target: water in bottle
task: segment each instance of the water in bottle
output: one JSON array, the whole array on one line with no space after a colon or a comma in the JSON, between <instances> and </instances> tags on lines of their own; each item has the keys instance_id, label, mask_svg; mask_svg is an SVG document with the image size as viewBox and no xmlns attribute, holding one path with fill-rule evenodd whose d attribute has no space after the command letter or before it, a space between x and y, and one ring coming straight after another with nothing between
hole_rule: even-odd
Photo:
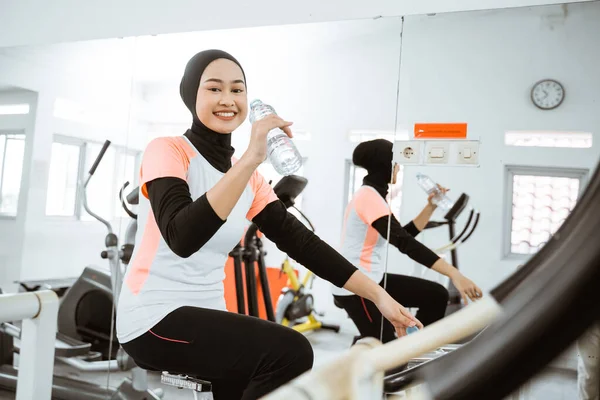
<instances>
[{"instance_id":1,"label":"water in bottle","mask_svg":"<svg viewBox=\"0 0 600 400\"><path fill-rule=\"evenodd\" d=\"M453 201L440 190L435 182L431 178L426 175L417 172L417 181L421 188L428 194L435 193L435 195L432 200L432 203L445 212L447 212L451 209L453 205Z\"/></svg>"},{"instance_id":2,"label":"water in bottle","mask_svg":"<svg viewBox=\"0 0 600 400\"><path fill-rule=\"evenodd\" d=\"M414 333L419 331L419 328L416 326L412 326L414 327L407 327L406 330L407 335Z\"/></svg>"},{"instance_id":3,"label":"water in bottle","mask_svg":"<svg viewBox=\"0 0 600 400\"><path fill-rule=\"evenodd\" d=\"M267 135L267 157L274 168L280 175L290 175L297 171L302 165L302 157L291 139L279 128L274 128ZM271 114L276 114L273 107L264 103L261 100L257 99L250 103L250 110L249 121L253 123Z\"/></svg>"}]
</instances>

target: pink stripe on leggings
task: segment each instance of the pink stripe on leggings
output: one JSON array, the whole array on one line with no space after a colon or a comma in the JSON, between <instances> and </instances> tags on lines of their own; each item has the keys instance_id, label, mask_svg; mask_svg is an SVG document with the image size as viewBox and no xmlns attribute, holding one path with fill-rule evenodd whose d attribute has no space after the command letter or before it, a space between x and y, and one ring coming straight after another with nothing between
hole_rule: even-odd
<instances>
[{"instance_id":1,"label":"pink stripe on leggings","mask_svg":"<svg viewBox=\"0 0 600 400\"><path fill-rule=\"evenodd\" d=\"M159 335L158 335L151 330L149 330L150 333L160 339L167 341L179 343L190 344L190 342L181 340L172 339L163 337Z\"/></svg>"}]
</instances>

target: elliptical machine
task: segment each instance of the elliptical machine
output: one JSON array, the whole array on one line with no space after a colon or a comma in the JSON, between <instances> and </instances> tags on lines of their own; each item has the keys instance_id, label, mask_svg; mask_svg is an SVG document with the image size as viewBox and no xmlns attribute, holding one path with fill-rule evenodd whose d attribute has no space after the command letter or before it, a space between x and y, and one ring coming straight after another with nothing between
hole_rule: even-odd
<instances>
[{"instance_id":1,"label":"elliptical machine","mask_svg":"<svg viewBox=\"0 0 600 400\"><path fill-rule=\"evenodd\" d=\"M137 228L137 216L126 204L137 205L139 201L137 187L128 195L124 198L123 193L130 182L126 182L119 191L119 197L123 208L131 218L125 234L124 244L118 249L118 236L114 234L110 223L91 211L88 206L85 189L97 166L95 162L86 181L81 189L84 208L92 216L104 224L109 232L105 239L106 250L101 251L101 257L110 261L110 274L93 266L87 266L65 295L61 303L58 315L58 331L66 335L91 344L91 348L103 360L117 359L122 361L118 340L112 334L112 328L115 322L115 316L113 310L113 298L118 298L125 269L132 256ZM101 161L102 151L96 161ZM124 264L125 268L121 268L120 263Z\"/></svg>"},{"instance_id":2,"label":"elliptical machine","mask_svg":"<svg viewBox=\"0 0 600 400\"><path fill-rule=\"evenodd\" d=\"M136 366L132 359L120 348L117 339L113 337L114 315L119 295L123 272L121 263L127 264L131 256L137 224L135 216L126 206L123 197L123 191L129 183L124 185L119 194L123 205L132 220L127 229L125 243L120 249L118 237L113 231L111 224L90 210L87 203L86 188L95 171L111 143L107 140L89 172L87 178L78 185L86 211L106 226L108 231L105 241L106 248L101 254L102 258L109 260L110 273L88 266L79 278L67 291L61 301L58 317L58 331L55 346L55 358L81 371L100 371L131 370L131 378L125 378L117 389L55 375L53 381L52 398L59 400L78 400L82 399L99 400L160 400L163 395L162 389L148 390L147 371ZM0 327L0 388L14 390L17 382L17 371L11 364L12 353L19 351L20 328L4 322ZM109 349L104 360L100 351L91 351L91 342L99 343L105 338ZM137 189L126 197L129 204L137 204ZM52 290L51 284L39 282L41 286ZM89 342L78 340L82 338L90 339ZM25 285L21 285L25 290L29 288Z\"/></svg>"},{"instance_id":3,"label":"elliptical machine","mask_svg":"<svg viewBox=\"0 0 600 400\"><path fill-rule=\"evenodd\" d=\"M78 185L84 208L89 214L104 225L108 231L105 240L106 249L101 252L101 257L109 261L110 273L88 266L62 299L58 315L58 329L60 333L84 341L97 345L102 360L92 361L88 358L86 364L98 364L95 368L69 359L63 360L79 369L132 371L132 379L126 378L113 394L112 399L159 400L162 396L162 390L148 390L147 371L137 366L120 346L114 332L115 315L125 269L121 264L127 265L132 255L137 227L137 217L126 205L123 193L129 182L125 183L118 194L122 205L131 219L127 227L123 246L119 247L119 237L114 233L111 223L89 209L86 189L111 142L107 139L93 164L86 179ZM138 203L138 191L136 187L126 198L128 203L134 205Z\"/></svg>"},{"instance_id":4,"label":"elliptical machine","mask_svg":"<svg viewBox=\"0 0 600 400\"><path fill-rule=\"evenodd\" d=\"M463 192L454 203L450 210L444 216L444 221L429 221L424 229L431 229L446 225L448 226L450 241L445 245L435 249L433 251L438 254L450 252L452 265L458 269L458 257L456 249L467 241L472 235L477 227L480 217L480 212L470 207L468 219L463 228L457 236L456 231L456 220L466 208L469 201L469 196ZM447 287L449 294L449 300L445 315L447 316L459 310L463 307L461 300L461 296L459 292L450 280Z\"/></svg>"}]
</instances>

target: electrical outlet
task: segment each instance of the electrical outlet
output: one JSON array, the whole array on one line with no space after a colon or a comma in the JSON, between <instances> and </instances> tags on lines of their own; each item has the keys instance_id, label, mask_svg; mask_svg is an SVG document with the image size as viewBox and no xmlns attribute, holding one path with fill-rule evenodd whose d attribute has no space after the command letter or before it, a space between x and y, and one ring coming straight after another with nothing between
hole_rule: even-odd
<instances>
[{"instance_id":1,"label":"electrical outlet","mask_svg":"<svg viewBox=\"0 0 600 400\"><path fill-rule=\"evenodd\" d=\"M449 159L450 147L450 143L447 141L427 141L425 145L425 157L426 163L431 164L447 164Z\"/></svg>"},{"instance_id":2,"label":"electrical outlet","mask_svg":"<svg viewBox=\"0 0 600 400\"><path fill-rule=\"evenodd\" d=\"M393 149L394 161L400 165L409 164L421 164L421 142L417 141L398 140L394 142Z\"/></svg>"},{"instance_id":3,"label":"electrical outlet","mask_svg":"<svg viewBox=\"0 0 600 400\"><path fill-rule=\"evenodd\" d=\"M454 147L456 154L456 164L464 164L479 165L479 141L459 141Z\"/></svg>"}]
</instances>

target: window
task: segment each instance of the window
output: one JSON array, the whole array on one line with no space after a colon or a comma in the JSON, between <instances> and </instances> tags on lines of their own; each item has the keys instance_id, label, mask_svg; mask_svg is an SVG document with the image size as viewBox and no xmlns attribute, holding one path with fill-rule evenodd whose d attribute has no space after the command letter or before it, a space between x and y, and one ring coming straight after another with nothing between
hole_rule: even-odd
<instances>
[{"instance_id":1,"label":"window","mask_svg":"<svg viewBox=\"0 0 600 400\"><path fill-rule=\"evenodd\" d=\"M592 133L547 132L513 131L513 132L505 132L505 145L509 146L526 147L549 147L572 148L592 148Z\"/></svg>"},{"instance_id":2,"label":"window","mask_svg":"<svg viewBox=\"0 0 600 400\"><path fill-rule=\"evenodd\" d=\"M9 216L17 216L18 203L20 191L25 147L25 135L22 133L8 132L0 132L0 215Z\"/></svg>"},{"instance_id":3,"label":"window","mask_svg":"<svg viewBox=\"0 0 600 400\"><path fill-rule=\"evenodd\" d=\"M29 113L30 111L30 105L28 104L2 104L4 105L0 105L0 115L24 115Z\"/></svg>"},{"instance_id":4,"label":"window","mask_svg":"<svg viewBox=\"0 0 600 400\"><path fill-rule=\"evenodd\" d=\"M56 135L52 147L49 181L46 204L46 216L73 216L82 220L90 221L94 218L84 210L77 187L80 180L85 179L91 166L102 148L102 143L85 141L81 139L67 137ZM140 152L126 149L112 144L107 150L86 190L88 207L95 213L107 219L123 217L128 217L122 208L117 194L126 181L130 182L124 194L128 193L135 187L137 180L136 169Z\"/></svg>"},{"instance_id":5,"label":"window","mask_svg":"<svg viewBox=\"0 0 600 400\"><path fill-rule=\"evenodd\" d=\"M265 161L257 168L258 172L263 176L266 182L271 184L272 188L284 177L276 172L273 166L267 161ZM304 193L302 193L296 198L295 203L295 207L301 210ZM303 158L303 162L302 165L298 171L293 174L305 177L304 176L304 169L308 158Z\"/></svg>"},{"instance_id":6,"label":"window","mask_svg":"<svg viewBox=\"0 0 600 400\"><path fill-rule=\"evenodd\" d=\"M346 160L346 174L348 178L346 186L347 187L344 205L344 210L353 197L355 192L363 185L363 178L367 175L367 171L364 169L353 165L351 160ZM402 199L403 167L401 164L397 177L397 182L391 186L386 199L391 208L392 212L398 217L400 213Z\"/></svg>"},{"instance_id":7,"label":"window","mask_svg":"<svg viewBox=\"0 0 600 400\"><path fill-rule=\"evenodd\" d=\"M114 200L118 196L118 192L115 192L115 186L117 185L115 173L116 155L115 147L111 144L104 155L86 189L87 204L91 211L104 218L115 215ZM84 177L87 177L88 172L100 152L102 147L102 143L88 143L85 150ZM84 210L82 210L81 219L89 221L96 220Z\"/></svg>"},{"instance_id":8,"label":"window","mask_svg":"<svg viewBox=\"0 0 600 400\"><path fill-rule=\"evenodd\" d=\"M384 139L388 140L393 143L396 140L409 140L409 135L408 131L393 132L387 131L371 131L357 130L353 130L349 132L348 139L351 143L358 143L371 140L378 139Z\"/></svg>"},{"instance_id":9,"label":"window","mask_svg":"<svg viewBox=\"0 0 600 400\"><path fill-rule=\"evenodd\" d=\"M510 201L507 201L509 217L507 221L510 225L506 231L510 236L506 239L505 251L507 255L527 255L535 253L544 245L559 228L573 209L577 201L583 185L583 181L587 174L588 170L507 166L507 191Z\"/></svg>"},{"instance_id":10,"label":"window","mask_svg":"<svg viewBox=\"0 0 600 400\"><path fill-rule=\"evenodd\" d=\"M80 168L80 157L83 146L82 144L73 144L57 142L55 141L52 145L51 161L49 171L49 179L46 206L46 215L63 216L72 216L76 215L76 206L78 199L77 186Z\"/></svg>"},{"instance_id":11,"label":"window","mask_svg":"<svg viewBox=\"0 0 600 400\"><path fill-rule=\"evenodd\" d=\"M359 143L376 139L385 139L393 143L397 140L409 140L409 133L405 130L397 132L387 131L375 131L353 130L349 132L348 140L352 143ZM355 193L362 185L363 179L368 172L362 168L354 166L351 160L346 160L346 188L343 208L344 212L347 205L352 199ZM400 212L402 198L403 166L401 165L397 178L397 182L391 186L386 199L391 208L392 212L398 217Z\"/></svg>"}]
</instances>

